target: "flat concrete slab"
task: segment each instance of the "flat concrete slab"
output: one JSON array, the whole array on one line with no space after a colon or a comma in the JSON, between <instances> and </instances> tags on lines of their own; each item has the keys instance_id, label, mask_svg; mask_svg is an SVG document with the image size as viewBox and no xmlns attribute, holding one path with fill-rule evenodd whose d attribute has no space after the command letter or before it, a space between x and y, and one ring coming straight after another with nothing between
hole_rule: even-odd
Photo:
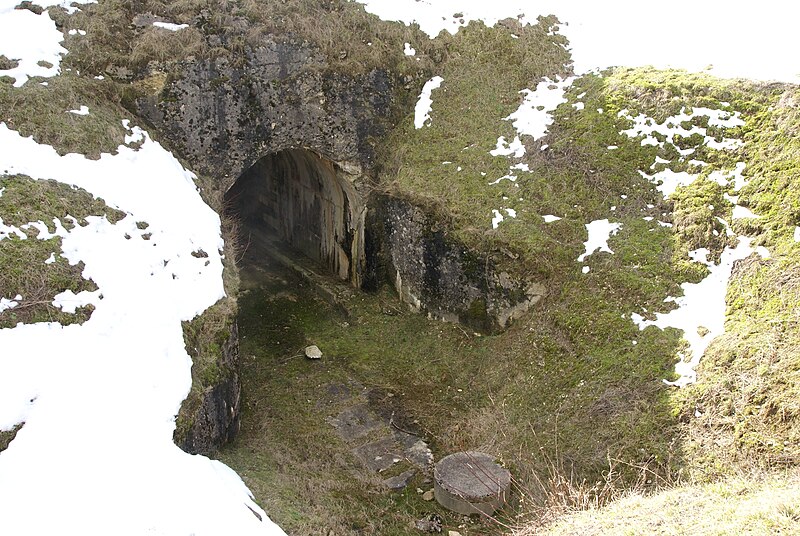
<instances>
[{"instance_id":1,"label":"flat concrete slab","mask_svg":"<svg viewBox=\"0 0 800 536\"><path fill-rule=\"evenodd\" d=\"M396 430L394 432L395 438L402 447L405 458L412 464L423 471L427 471L431 468L434 458L431 450L425 441L414 435Z\"/></svg>"},{"instance_id":2,"label":"flat concrete slab","mask_svg":"<svg viewBox=\"0 0 800 536\"><path fill-rule=\"evenodd\" d=\"M374 441L353 449L354 454L360 459L372 470L376 472L383 472L395 464L405 459L399 446L393 438L387 438Z\"/></svg>"},{"instance_id":3,"label":"flat concrete slab","mask_svg":"<svg viewBox=\"0 0 800 536\"><path fill-rule=\"evenodd\" d=\"M387 426L370 410L368 405L365 403L353 406L346 409L341 412L335 417L329 417L325 420L334 427L338 435L347 442L352 442L365 436L374 431L383 428Z\"/></svg>"}]
</instances>

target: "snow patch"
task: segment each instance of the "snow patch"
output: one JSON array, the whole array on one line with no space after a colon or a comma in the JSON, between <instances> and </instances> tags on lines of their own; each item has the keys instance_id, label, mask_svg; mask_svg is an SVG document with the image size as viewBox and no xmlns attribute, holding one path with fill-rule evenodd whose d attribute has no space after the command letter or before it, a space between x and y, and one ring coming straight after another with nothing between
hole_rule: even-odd
<instances>
[{"instance_id":1,"label":"snow patch","mask_svg":"<svg viewBox=\"0 0 800 536\"><path fill-rule=\"evenodd\" d=\"M0 217L0 240L2 240L10 237L15 234L19 239L23 240L27 239L27 235L19 228L15 226L10 226L3 223L2 217Z\"/></svg>"},{"instance_id":2,"label":"snow patch","mask_svg":"<svg viewBox=\"0 0 800 536\"><path fill-rule=\"evenodd\" d=\"M184 346L181 321L192 319L223 296L220 219L202 200L194 183L195 178L168 152L141 130L142 145L137 149L121 145L115 155L104 154L96 161L77 154L60 155L50 146L41 145L0 123L0 168L9 174L25 174L37 180L51 179L82 188L129 215L113 224L104 217L87 217L86 225L63 231L61 256L72 264L84 262L83 276L96 282L98 291L55 296L54 303L68 311L91 302L96 308L87 323L65 327L55 323L36 323L0 331L0 430L25 421L24 431L0 457L0 505L16 514L4 520L4 530L11 534L55 534L79 530L84 534L198 534L280 535L282 531L268 520L238 476L219 462L183 453L172 441L175 416L191 385L191 360ZM151 240L125 240L125 235L137 235L136 221L148 221ZM76 418L81 421L81 441L62 441L74 435ZM199 248L208 253L206 259L192 256ZM41 503L48 504L48 516L41 516ZM129 515L131 504L136 505L136 516Z\"/></svg>"},{"instance_id":3,"label":"snow patch","mask_svg":"<svg viewBox=\"0 0 800 536\"><path fill-rule=\"evenodd\" d=\"M100 290L90 292L85 290L76 294L69 289L56 295L52 303L53 306L59 308L64 312L74 314L77 308L84 307L91 304L96 306L100 299Z\"/></svg>"},{"instance_id":4,"label":"snow patch","mask_svg":"<svg viewBox=\"0 0 800 536\"><path fill-rule=\"evenodd\" d=\"M513 121L512 125L520 135L529 135L536 141L545 136L549 127L554 121L552 113L559 105L568 101L564 96L566 89L570 87L575 77L553 80L546 78L537 85L535 90L525 89L520 92L525 96L519 108L505 119Z\"/></svg>"},{"instance_id":5,"label":"snow patch","mask_svg":"<svg viewBox=\"0 0 800 536\"><path fill-rule=\"evenodd\" d=\"M715 265L707 259L708 250L700 249L689 253L692 259L709 267L709 275L698 283L685 283L681 285L683 296L677 298L669 297L664 301L675 303L678 307L668 313L656 313L656 320L646 320L636 312L630 316L633 322L642 330L649 326L655 326L663 330L669 327L684 330L684 338L689 346L687 352L678 354L679 359L675 369L679 378L674 381L664 381L669 385L682 387L695 382L697 378L695 369L708 346L713 339L724 332L725 308L725 297L734 262L746 258L752 254L751 239L747 237L739 237L736 248L727 248L723 251L720 263Z\"/></svg>"},{"instance_id":6,"label":"snow patch","mask_svg":"<svg viewBox=\"0 0 800 536\"><path fill-rule=\"evenodd\" d=\"M761 216L755 214L749 209L740 205L735 205L733 209L732 216L733 219L757 219L761 217Z\"/></svg>"},{"instance_id":7,"label":"snow patch","mask_svg":"<svg viewBox=\"0 0 800 536\"><path fill-rule=\"evenodd\" d=\"M12 309L19 305L19 300L23 299L18 295L13 300L5 298L4 297L0 298L0 313L6 310Z\"/></svg>"},{"instance_id":8,"label":"snow patch","mask_svg":"<svg viewBox=\"0 0 800 536\"><path fill-rule=\"evenodd\" d=\"M506 175L504 176L499 178L494 181L490 182L489 185L496 185L500 183L500 182L504 180L508 180L513 183L517 181L518 177L513 175Z\"/></svg>"},{"instance_id":9,"label":"snow patch","mask_svg":"<svg viewBox=\"0 0 800 536\"><path fill-rule=\"evenodd\" d=\"M511 143L507 142L504 136L498 138L495 149L490 151L491 156L513 156L516 158L521 158L525 153L525 148L520 139L517 135Z\"/></svg>"},{"instance_id":10,"label":"snow patch","mask_svg":"<svg viewBox=\"0 0 800 536\"><path fill-rule=\"evenodd\" d=\"M545 222L546 223L550 223L561 220L563 218L552 215L543 215L542 217Z\"/></svg>"},{"instance_id":11,"label":"snow patch","mask_svg":"<svg viewBox=\"0 0 800 536\"><path fill-rule=\"evenodd\" d=\"M421 93L415 108L415 120L414 122L416 130L422 128L430 118L431 107L433 102L431 96L432 91L439 88L444 80L441 76L435 76L426 82Z\"/></svg>"},{"instance_id":12,"label":"snow patch","mask_svg":"<svg viewBox=\"0 0 800 536\"><path fill-rule=\"evenodd\" d=\"M609 248L608 243L609 238L617 233L622 227L622 223L613 223L606 219L591 222L585 225L588 233L588 240L584 242L585 252L576 259L582 263L585 259L596 251L612 253L614 252Z\"/></svg>"},{"instance_id":13,"label":"snow patch","mask_svg":"<svg viewBox=\"0 0 800 536\"><path fill-rule=\"evenodd\" d=\"M410 43L405 42L407 43L404 43L404 54L407 56L414 56L416 55L416 51L415 49L411 47Z\"/></svg>"},{"instance_id":14,"label":"snow patch","mask_svg":"<svg viewBox=\"0 0 800 536\"><path fill-rule=\"evenodd\" d=\"M153 22L153 26L175 32L189 27L189 24L179 24L163 22Z\"/></svg>"},{"instance_id":15,"label":"snow patch","mask_svg":"<svg viewBox=\"0 0 800 536\"><path fill-rule=\"evenodd\" d=\"M79 109L77 109L69 110L68 113L71 113L77 115L86 116L84 115L89 115L89 109L86 105L81 105Z\"/></svg>"}]
</instances>

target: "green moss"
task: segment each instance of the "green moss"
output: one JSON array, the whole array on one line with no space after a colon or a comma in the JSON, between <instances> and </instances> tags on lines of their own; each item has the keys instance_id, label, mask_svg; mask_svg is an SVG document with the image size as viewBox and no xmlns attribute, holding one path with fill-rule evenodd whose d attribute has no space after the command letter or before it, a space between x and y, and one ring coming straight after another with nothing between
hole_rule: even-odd
<instances>
[{"instance_id":1,"label":"green moss","mask_svg":"<svg viewBox=\"0 0 800 536\"><path fill-rule=\"evenodd\" d=\"M192 427L198 411L207 392L232 376L237 364L231 360L232 356L226 356L224 352L231 336L236 312L236 301L229 297L224 298L192 320L182 322L184 340L187 352L192 359L192 385L189 393L183 402L176 418L176 429L174 433L174 439L177 444L182 444L187 434Z\"/></svg>"}]
</instances>

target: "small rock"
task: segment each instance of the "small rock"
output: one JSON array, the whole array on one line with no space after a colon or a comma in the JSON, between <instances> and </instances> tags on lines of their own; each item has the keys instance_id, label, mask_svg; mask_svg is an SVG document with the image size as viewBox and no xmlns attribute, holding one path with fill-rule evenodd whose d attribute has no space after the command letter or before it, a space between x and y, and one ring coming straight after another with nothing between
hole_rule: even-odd
<instances>
[{"instance_id":1,"label":"small rock","mask_svg":"<svg viewBox=\"0 0 800 536\"><path fill-rule=\"evenodd\" d=\"M305 356L310 359L320 359L323 355L320 349L316 345L312 345L305 348Z\"/></svg>"},{"instance_id":2,"label":"small rock","mask_svg":"<svg viewBox=\"0 0 800 536\"><path fill-rule=\"evenodd\" d=\"M460 532L451 530L449 531L448 532L448 536L462 536Z\"/></svg>"},{"instance_id":3,"label":"small rock","mask_svg":"<svg viewBox=\"0 0 800 536\"><path fill-rule=\"evenodd\" d=\"M411 479L416 474L416 470L409 470L399 475L390 478L384 479L383 483L391 490L396 491L404 489L408 484Z\"/></svg>"},{"instance_id":4,"label":"small rock","mask_svg":"<svg viewBox=\"0 0 800 536\"><path fill-rule=\"evenodd\" d=\"M432 501L434 498L434 491L432 490L428 490L422 495L423 500L428 501Z\"/></svg>"},{"instance_id":5,"label":"small rock","mask_svg":"<svg viewBox=\"0 0 800 536\"><path fill-rule=\"evenodd\" d=\"M441 533L443 521L441 517L437 514L430 514L414 522L414 527L418 530L430 533Z\"/></svg>"}]
</instances>

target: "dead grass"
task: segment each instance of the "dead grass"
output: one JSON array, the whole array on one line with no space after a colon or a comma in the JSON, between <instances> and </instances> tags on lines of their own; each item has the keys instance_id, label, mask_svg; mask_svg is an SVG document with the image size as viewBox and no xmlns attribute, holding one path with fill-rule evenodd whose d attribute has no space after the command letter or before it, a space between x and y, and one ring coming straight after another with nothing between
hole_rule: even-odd
<instances>
[{"instance_id":1,"label":"dead grass","mask_svg":"<svg viewBox=\"0 0 800 536\"><path fill-rule=\"evenodd\" d=\"M32 136L38 143L52 145L61 155L73 152L87 155L91 158L98 158L102 152L112 153L123 143L126 132L120 121L130 114L122 109L116 89L111 83L81 76L71 73L65 73L60 76L48 79L46 87L31 81L21 88L14 88L10 84L0 83L0 120L24 136ZM87 105L90 111L89 115L68 114L68 110L79 109L81 105Z\"/></svg>"},{"instance_id":2,"label":"dead grass","mask_svg":"<svg viewBox=\"0 0 800 536\"><path fill-rule=\"evenodd\" d=\"M587 536L610 534L629 535L649 534L658 535L715 535L744 534L763 535L800 533L800 474L796 470L778 473L744 473L710 484L680 487L649 496L634 492L604 508L595 508L567 517L547 529L523 531L520 535Z\"/></svg>"}]
</instances>

